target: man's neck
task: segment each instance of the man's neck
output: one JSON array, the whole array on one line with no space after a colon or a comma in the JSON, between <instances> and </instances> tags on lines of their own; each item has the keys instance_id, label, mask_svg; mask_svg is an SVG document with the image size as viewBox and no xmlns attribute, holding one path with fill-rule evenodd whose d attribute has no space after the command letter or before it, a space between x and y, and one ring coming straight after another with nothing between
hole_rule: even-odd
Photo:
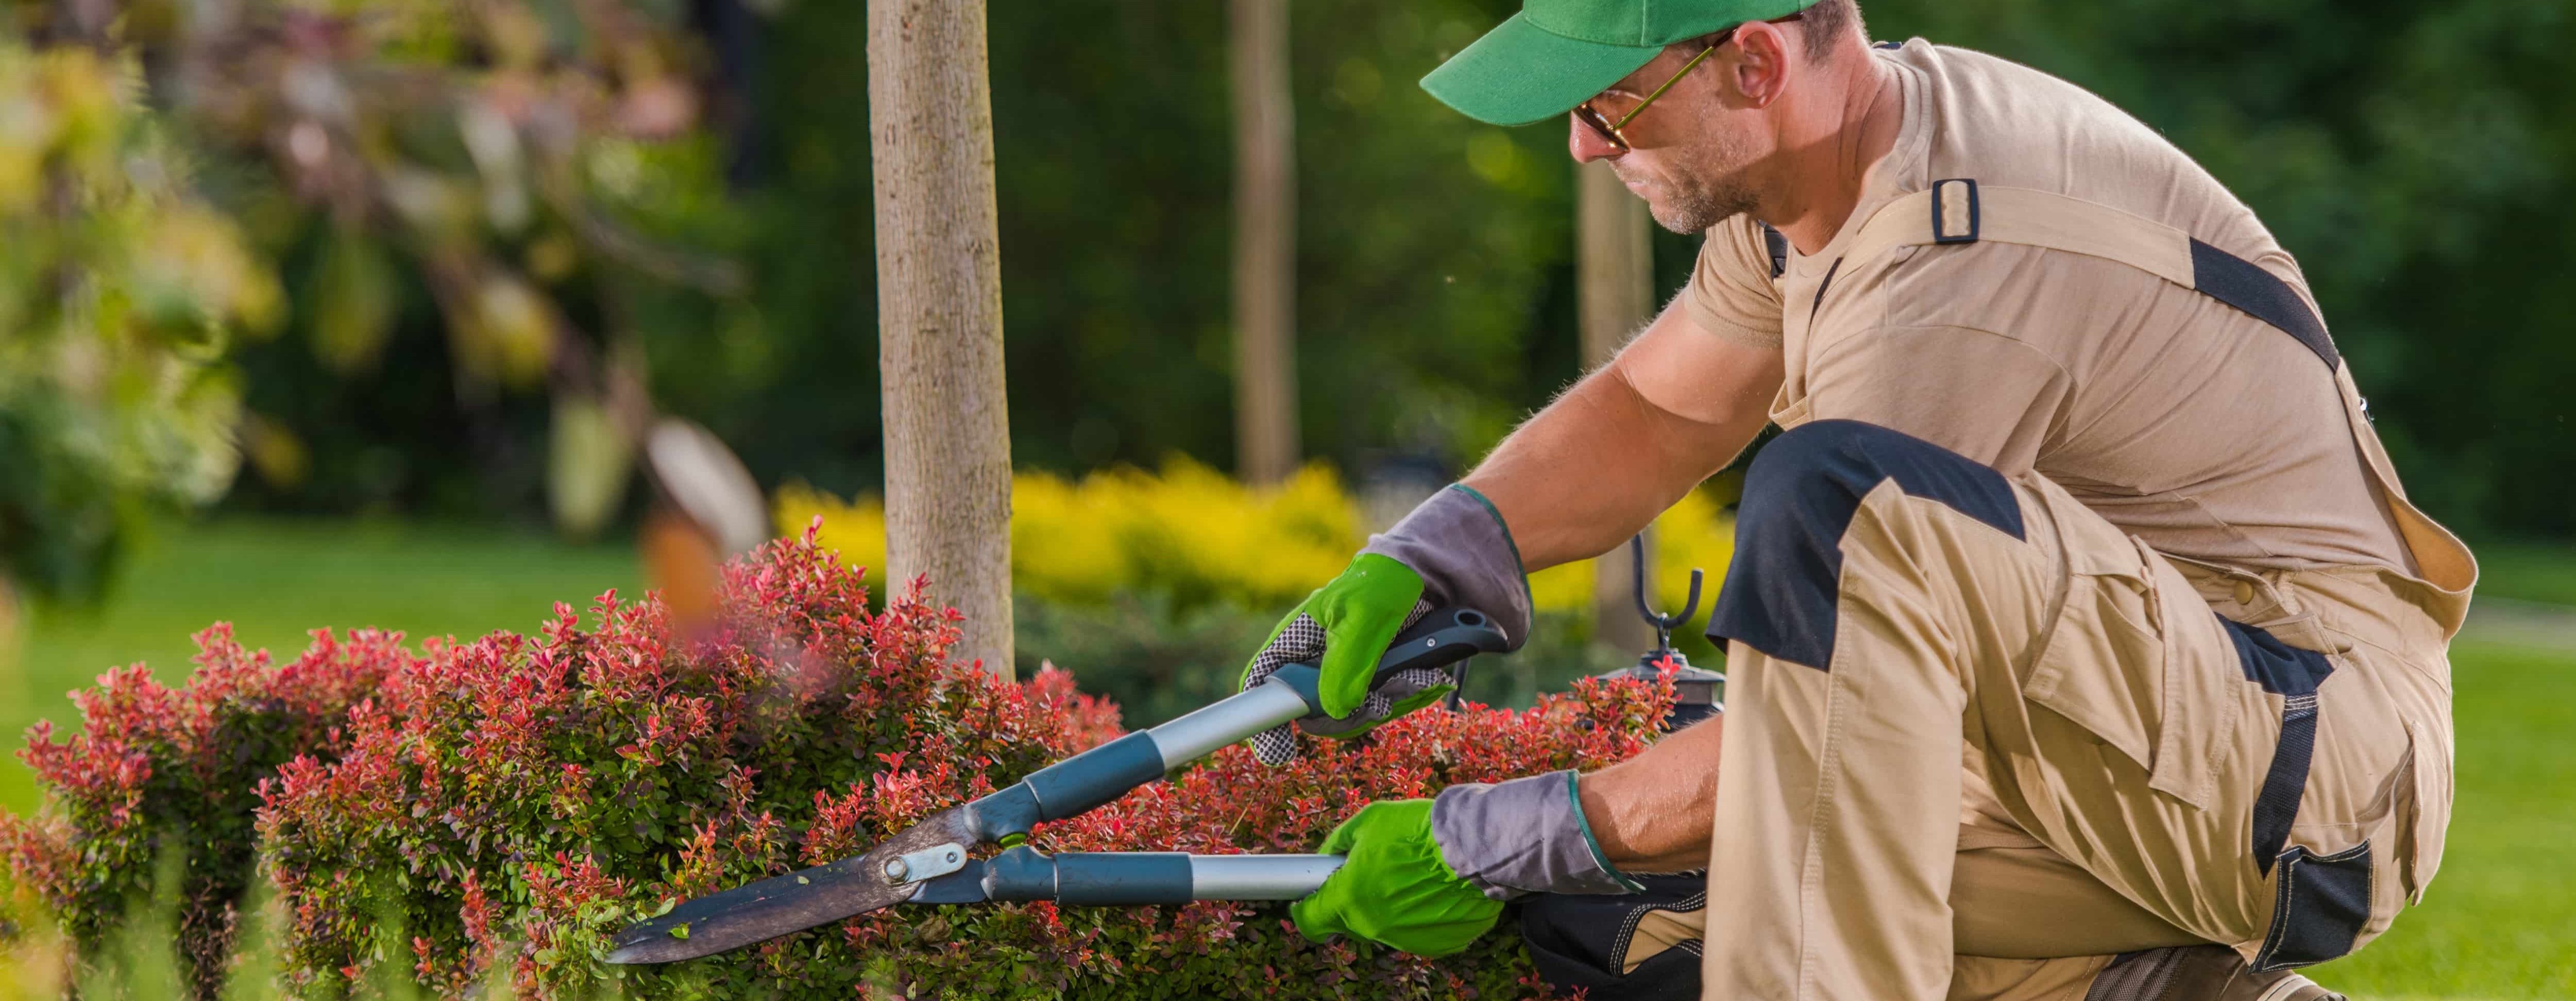
<instances>
[{"instance_id":1,"label":"man's neck","mask_svg":"<svg viewBox=\"0 0 2576 1001\"><path fill-rule=\"evenodd\" d=\"M1780 231L1802 255L1816 253L1830 243L1856 208L1868 169L1891 151L1902 128L1903 101L1895 70L1865 50L1852 57L1848 53L1836 75L1817 81L1829 85L1814 92L1813 102L1783 110L1772 195L1763 198L1757 216Z\"/></svg>"}]
</instances>

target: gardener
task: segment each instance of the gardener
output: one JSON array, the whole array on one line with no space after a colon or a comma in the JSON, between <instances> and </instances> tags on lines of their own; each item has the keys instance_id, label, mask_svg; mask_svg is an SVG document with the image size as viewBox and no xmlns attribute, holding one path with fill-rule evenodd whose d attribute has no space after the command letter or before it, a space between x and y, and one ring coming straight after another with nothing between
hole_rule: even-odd
<instances>
[{"instance_id":1,"label":"gardener","mask_svg":"<svg viewBox=\"0 0 2576 1001\"><path fill-rule=\"evenodd\" d=\"M2077 87L1996 58L1921 42L1870 46L1852 0L1527 0L1526 8L1424 78L1428 92L1474 119L1511 126L1566 115L1573 158L1606 161L1667 229L1706 236L1688 287L1617 357L1517 430L1463 482L1426 501L1292 614L1251 672L1323 649L1327 709L1352 733L1439 695L1423 678L1370 697L1366 668L1418 607L1458 603L1490 611L1518 643L1531 624L1525 572L1606 552L1778 423L1745 479L1735 553L1708 630L1728 648L1729 712L1612 769L1445 790L1435 800L1372 803L1329 839L1350 862L1293 913L1307 935L1348 934L1431 955L1464 947L1522 893L1620 894L1633 874L1707 868L1705 911L1670 906L1625 920L1623 964L1700 932L1705 996L1724 999L2066 997L2324 996L2282 969L2339 957L2380 934L2435 873L2451 800L2446 642L2460 624L2476 569L2466 549L2407 502L2294 262L2241 202L2155 132Z\"/></svg>"}]
</instances>

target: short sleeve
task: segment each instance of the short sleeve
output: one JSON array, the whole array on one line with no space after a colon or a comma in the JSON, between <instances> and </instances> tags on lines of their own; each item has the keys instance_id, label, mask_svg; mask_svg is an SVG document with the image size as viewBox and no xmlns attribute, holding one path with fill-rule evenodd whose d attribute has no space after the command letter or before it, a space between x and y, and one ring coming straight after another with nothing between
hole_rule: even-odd
<instances>
[{"instance_id":1,"label":"short sleeve","mask_svg":"<svg viewBox=\"0 0 2576 1001\"><path fill-rule=\"evenodd\" d=\"M1749 214L1739 214L1710 229L1680 299L1689 316L1701 329L1716 336L1753 347L1775 349L1782 345L1783 309L1780 291L1772 279L1769 253L1758 222Z\"/></svg>"},{"instance_id":2,"label":"short sleeve","mask_svg":"<svg viewBox=\"0 0 2576 1001\"><path fill-rule=\"evenodd\" d=\"M1972 328L1945 326L1878 328L1840 339L1821 353L1807 372L1812 417L1859 420L1912 435L2014 476L2032 469L2047 448L2072 391L2072 379L2050 356L2019 340Z\"/></svg>"}]
</instances>

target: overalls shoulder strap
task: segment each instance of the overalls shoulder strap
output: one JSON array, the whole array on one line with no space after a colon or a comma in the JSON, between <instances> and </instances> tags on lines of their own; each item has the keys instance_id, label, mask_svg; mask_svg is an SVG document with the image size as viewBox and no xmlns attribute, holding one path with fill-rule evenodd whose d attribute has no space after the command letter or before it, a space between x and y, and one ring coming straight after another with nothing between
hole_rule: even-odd
<instances>
[{"instance_id":1,"label":"overalls shoulder strap","mask_svg":"<svg viewBox=\"0 0 2576 1001\"><path fill-rule=\"evenodd\" d=\"M2344 403L2347 419L2370 474L2389 505L2422 580L2435 590L2426 603L2448 633L2458 629L2476 573L2475 561L2456 537L2409 503L2383 447L2368 420L2366 406L2319 316L2289 283L2258 266L2166 224L2102 204L2044 190L1979 184L1971 178L1936 180L1928 189L1893 199L1864 222L1837 267L1845 272L1898 247L1959 245L1983 242L2018 244L2102 258L2135 268L2233 307L2298 340L2330 369Z\"/></svg>"},{"instance_id":2,"label":"overalls shoulder strap","mask_svg":"<svg viewBox=\"0 0 2576 1001\"><path fill-rule=\"evenodd\" d=\"M2287 282L2256 265L2195 238L2177 228L2101 204L2043 190L1981 185L1971 178L1936 181L1929 189L1897 198L1872 216L1856 237L1843 262L1849 267L1898 246L1993 242L2026 245L2083 254L2126 264L2223 302L2292 335L2333 369L2341 360L2320 318Z\"/></svg>"}]
</instances>

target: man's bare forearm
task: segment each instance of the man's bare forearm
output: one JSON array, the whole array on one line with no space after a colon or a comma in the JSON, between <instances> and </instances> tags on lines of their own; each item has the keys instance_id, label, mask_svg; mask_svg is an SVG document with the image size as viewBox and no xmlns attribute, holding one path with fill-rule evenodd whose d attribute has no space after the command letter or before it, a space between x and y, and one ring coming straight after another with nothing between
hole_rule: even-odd
<instances>
[{"instance_id":1,"label":"man's bare forearm","mask_svg":"<svg viewBox=\"0 0 2576 1001\"><path fill-rule=\"evenodd\" d=\"M1670 735L1636 757L1579 778L1578 793L1587 826L1610 863L1624 872L1674 872L1707 867L1713 823L1723 716L1717 716Z\"/></svg>"},{"instance_id":2,"label":"man's bare forearm","mask_svg":"<svg viewBox=\"0 0 2576 1001\"><path fill-rule=\"evenodd\" d=\"M1691 488L1733 460L1767 422L1767 404L1779 381L1778 354L1733 346L1692 327L1679 310L1669 310L1609 365L1585 378L1509 436L1464 482L1492 501L1511 532L1525 571L1600 555L1638 531Z\"/></svg>"},{"instance_id":3,"label":"man's bare forearm","mask_svg":"<svg viewBox=\"0 0 2576 1001\"><path fill-rule=\"evenodd\" d=\"M1583 380L1515 432L1465 481L1493 502L1509 527L1526 571L1598 555L1636 532L1690 488L1728 461L1693 428L1668 426L1676 422L1652 410L1615 371L1606 369Z\"/></svg>"},{"instance_id":4,"label":"man's bare forearm","mask_svg":"<svg viewBox=\"0 0 2576 1001\"><path fill-rule=\"evenodd\" d=\"M1600 554L1639 530L1688 490L1733 460L1768 421L1768 406L1783 377L1779 351L1739 343L1700 329L1678 307L1668 309L1607 366L1592 374L1518 429L1465 482L1495 503L1528 571ZM1587 824L1612 865L1635 872L1680 871L1707 865L1723 718L1714 718L1672 735L1632 760L1580 778L1577 791Z\"/></svg>"}]
</instances>

